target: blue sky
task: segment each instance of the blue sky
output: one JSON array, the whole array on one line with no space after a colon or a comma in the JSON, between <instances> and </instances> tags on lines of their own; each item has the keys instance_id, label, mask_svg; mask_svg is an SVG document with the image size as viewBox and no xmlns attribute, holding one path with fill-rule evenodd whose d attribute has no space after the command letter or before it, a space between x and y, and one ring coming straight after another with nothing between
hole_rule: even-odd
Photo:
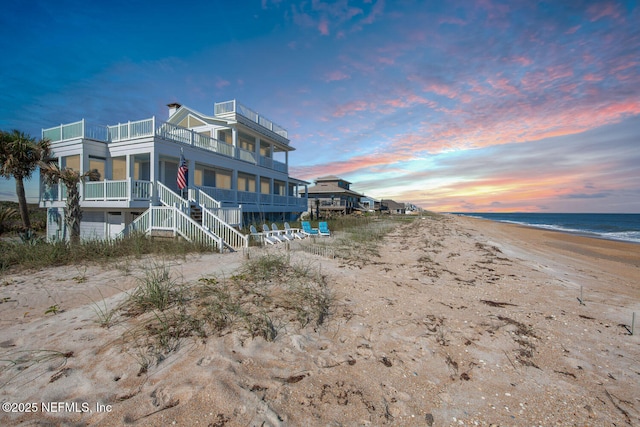
<instances>
[{"instance_id":1,"label":"blue sky","mask_svg":"<svg viewBox=\"0 0 640 427\"><path fill-rule=\"evenodd\" d=\"M296 151L289 156L291 175L308 180L333 173L353 182L352 188L374 197L413 202L425 208L441 211L640 212L640 9L637 1L389 1L259 1L130 2L26 1L7 3L0 18L0 48L3 53L0 83L0 129L18 129L39 137L41 129L85 118L90 123L106 125L151 117L167 117L167 103L177 102L211 115L214 102L236 99L286 128ZM0 199L14 199L14 182L1 179ZM34 184L27 188L32 201L38 196Z\"/></svg>"}]
</instances>

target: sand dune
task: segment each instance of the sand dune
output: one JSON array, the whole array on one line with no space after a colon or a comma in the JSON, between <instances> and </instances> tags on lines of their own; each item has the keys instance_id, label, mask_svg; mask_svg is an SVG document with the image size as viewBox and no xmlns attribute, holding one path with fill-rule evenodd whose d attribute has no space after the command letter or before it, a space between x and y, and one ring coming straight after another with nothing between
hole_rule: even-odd
<instances>
[{"instance_id":1,"label":"sand dune","mask_svg":"<svg viewBox=\"0 0 640 427\"><path fill-rule=\"evenodd\" d=\"M603 241L461 217L445 216L421 219L396 227L378 249L380 256L358 261L316 256L291 248L291 262L302 263L324 275L336 299L330 316L321 327L281 325L275 341L247 337L242 330L204 338L186 337L165 359L141 373L140 358L124 338L131 329L131 320L123 316L108 329L97 324L99 307L112 308L124 300L151 259L132 261L120 265L53 268L37 272L6 274L0 281L0 360L0 401L30 405L8 409L38 411L34 413L0 413L1 425L194 425L217 426L384 425L412 426L485 425L640 425L640 337L628 333L633 311L640 313L640 245ZM192 282L203 276L230 276L245 261L242 253L197 255L187 260L162 260L181 281ZM286 251L284 245L252 250L251 257ZM54 305L59 312L45 314Z\"/></svg>"}]
</instances>

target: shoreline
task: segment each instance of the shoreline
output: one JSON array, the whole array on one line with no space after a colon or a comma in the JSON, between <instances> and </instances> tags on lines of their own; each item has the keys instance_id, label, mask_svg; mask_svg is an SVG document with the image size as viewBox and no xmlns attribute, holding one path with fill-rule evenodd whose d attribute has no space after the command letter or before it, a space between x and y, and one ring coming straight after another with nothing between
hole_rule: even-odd
<instances>
[{"instance_id":1,"label":"shoreline","mask_svg":"<svg viewBox=\"0 0 640 427\"><path fill-rule=\"evenodd\" d=\"M0 359L21 362L15 355L34 348L51 349L71 357L31 365L21 371L9 366L0 368L0 400L18 402L76 401L110 406L110 413L0 414L7 423L44 421L83 425L227 425L384 425L420 426L485 425L632 425L640 422L640 335L631 336L626 329L633 311L640 312L640 246L467 217L441 215L397 225L366 263L346 258L329 259L278 246L252 250L252 260L264 255L290 257L292 263L322 273L336 300L326 325L299 329L281 324L276 340L268 341L234 330L200 339L186 338L163 361L152 365L141 376L135 353L123 344L122 334L131 331L131 319L122 315L111 329L97 326L94 306L79 296L91 289L111 289L122 282L122 272L102 266L89 266L85 284L74 283L74 269L56 268L7 276L0 297L8 298L9 310L0 311ZM231 265L246 263L241 254L210 254L170 262L171 270L190 284L202 276L232 276ZM47 288L65 310L52 316L43 314L49 304ZM126 296L122 291L104 300L109 306ZM135 269L129 277L132 287L143 270ZM584 302L575 301L584 286ZM324 242L338 242L333 236ZM27 308L30 316L20 317Z\"/></svg>"},{"instance_id":2,"label":"shoreline","mask_svg":"<svg viewBox=\"0 0 640 427\"><path fill-rule=\"evenodd\" d=\"M555 232L572 235L596 239L603 240L640 245L640 240L628 240L617 238L607 237L594 232L575 230L537 226L536 224L522 223L511 221L493 219L476 216L472 214L458 213L443 213L443 215L452 215L460 217L472 218L482 220L490 221L499 223L531 228L544 231ZM618 215L639 215L637 214L615 214Z\"/></svg>"}]
</instances>

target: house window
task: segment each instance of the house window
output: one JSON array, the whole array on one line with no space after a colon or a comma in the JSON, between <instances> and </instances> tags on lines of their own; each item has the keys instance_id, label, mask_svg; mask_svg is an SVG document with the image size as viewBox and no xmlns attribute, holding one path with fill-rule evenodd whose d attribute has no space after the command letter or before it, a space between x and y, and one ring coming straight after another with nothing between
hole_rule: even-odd
<instances>
[{"instance_id":1,"label":"house window","mask_svg":"<svg viewBox=\"0 0 640 427\"><path fill-rule=\"evenodd\" d=\"M217 139L228 144L232 144L233 142L232 135L232 131L229 129L221 129L223 130L218 130L218 135Z\"/></svg>"},{"instance_id":2,"label":"house window","mask_svg":"<svg viewBox=\"0 0 640 427\"><path fill-rule=\"evenodd\" d=\"M124 180L127 178L126 165L126 159L125 155L120 157L115 157L111 159L112 165L112 174L111 178L114 180Z\"/></svg>"},{"instance_id":3,"label":"house window","mask_svg":"<svg viewBox=\"0 0 640 427\"><path fill-rule=\"evenodd\" d=\"M237 186L239 191L254 192L256 191L256 180L255 176L242 173L238 173L238 181Z\"/></svg>"},{"instance_id":4,"label":"house window","mask_svg":"<svg viewBox=\"0 0 640 427\"><path fill-rule=\"evenodd\" d=\"M260 183L260 190L261 194L270 194L270 182L269 178L261 178Z\"/></svg>"},{"instance_id":5,"label":"house window","mask_svg":"<svg viewBox=\"0 0 640 427\"><path fill-rule=\"evenodd\" d=\"M231 171L228 171L216 169L215 176L216 188L231 189L232 174Z\"/></svg>"},{"instance_id":6,"label":"house window","mask_svg":"<svg viewBox=\"0 0 640 427\"><path fill-rule=\"evenodd\" d=\"M255 151L255 138L249 135L239 131L238 136L238 147L248 151Z\"/></svg>"},{"instance_id":7,"label":"house window","mask_svg":"<svg viewBox=\"0 0 640 427\"><path fill-rule=\"evenodd\" d=\"M63 161L62 168L69 168L74 170L75 171L80 171L80 155L74 155L70 156L64 157L62 159Z\"/></svg>"},{"instance_id":8,"label":"house window","mask_svg":"<svg viewBox=\"0 0 640 427\"><path fill-rule=\"evenodd\" d=\"M92 170L96 170L99 174L99 176L100 177L97 179L101 181L105 179L105 166L106 160L103 158L99 158L89 156L89 170L94 171Z\"/></svg>"},{"instance_id":9,"label":"house window","mask_svg":"<svg viewBox=\"0 0 640 427\"><path fill-rule=\"evenodd\" d=\"M215 170L214 170L206 168L202 170L202 184L203 186L212 187L216 187L216 174Z\"/></svg>"},{"instance_id":10,"label":"house window","mask_svg":"<svg viewBox=\"0 0 640 427\"><path fill-rule=\"evenodd\" d=\"M148 152L143 154L139 154L134 156L134 180L143 180L150 181L150 156ZM174 176L176 176L175 173L177 173L177 164L176 166Z\"/></svg>"},{"instance_id":11,"label":"house window","mask_svg":"<svg viewBox=\"0 0 640 427\"><path fill-rule=\"evenodd\" d=\"M286 195L286 190L285 183L281 181L274 180L273 189L273 193L277 195L283 196Z\"/></svg>"},{"instance_id":12,"label":"house window","mask_svg":"<svg viewBox=\"0 0 640 427\"><path fill-rule=\"evenodd\" d=\"M271 157L271 151L270 146L269 144L261 143L260 146L260 155L264 157Z\"/></svg>"}]
</instances>

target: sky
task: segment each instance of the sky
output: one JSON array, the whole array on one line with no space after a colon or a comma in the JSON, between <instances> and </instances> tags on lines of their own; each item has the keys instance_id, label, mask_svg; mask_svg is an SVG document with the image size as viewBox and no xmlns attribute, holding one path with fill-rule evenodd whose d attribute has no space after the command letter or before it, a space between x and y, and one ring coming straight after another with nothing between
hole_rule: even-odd
<instances>
[{"instance_id":1,"label":"sky","mask_svg":"<svg viewBox=\"0 0 640 427\"><path fill-rule=\"evenodd\" d=\"M373 197L413 203L428 210L455 212L607 212L640 213L640 7L637 1L476 0L440 1L345 0L332 2L316 0L196 1L185 3L164 0L95 2L63 0L23 1L6 3L0 16L0 130L18 129L40 138L42 129L80 120L103 125L168 115L167 103L176 102L212 116L214 103L235 99L287 129L295 151L289 154L290 176L308 181L334 174L352 183L351 189ZM15 184L0 178L0 199L15 199ZM37 200L37 187L33 182L26 187L31 201Z\"/></svg>"}]
</instances>

